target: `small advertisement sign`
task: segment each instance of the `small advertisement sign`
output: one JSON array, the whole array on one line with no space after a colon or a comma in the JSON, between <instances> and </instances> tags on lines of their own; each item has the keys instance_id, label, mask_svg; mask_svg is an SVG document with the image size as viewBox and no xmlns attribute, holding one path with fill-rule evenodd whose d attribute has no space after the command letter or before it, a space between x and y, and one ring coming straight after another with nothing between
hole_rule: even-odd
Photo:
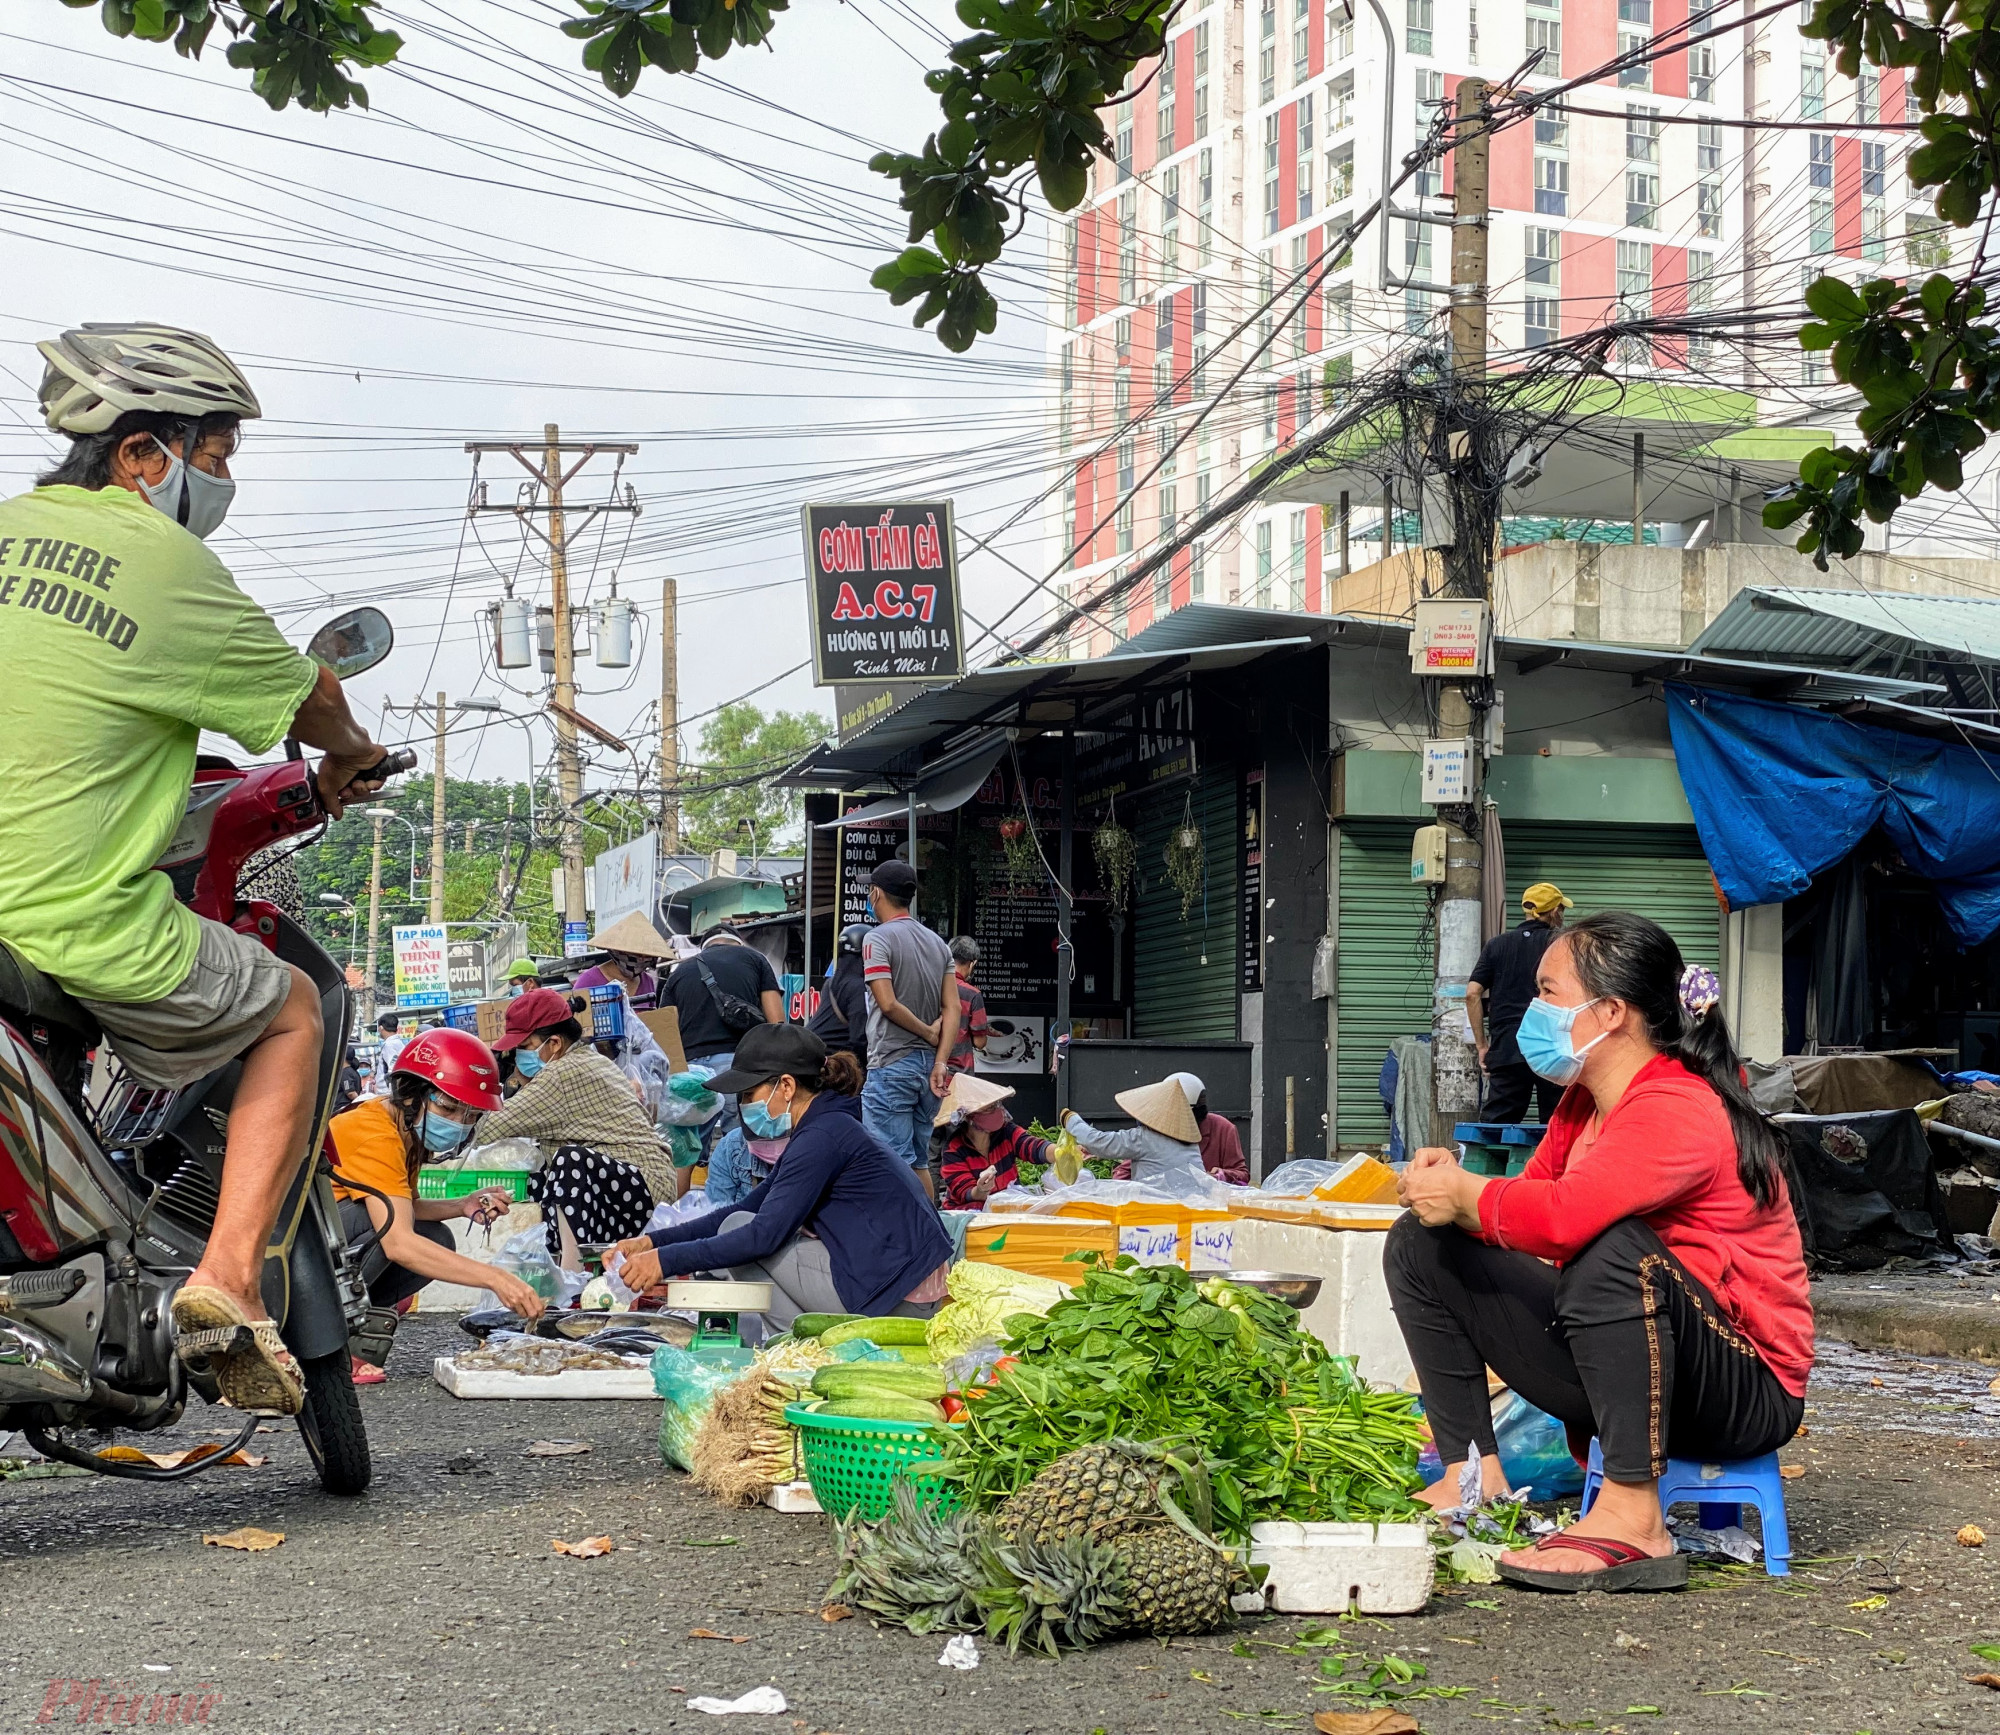
<instances>
[{"instance_id":1,"label":"small advertisement sign","mask_svg":"<svg viewBox=\"0 0 2000 1735\"><path fill-rule=\"evenodd\" d=\"M443 924L396 926L392 931L395 994L398 1010L440 1009L452 1003L447 935Z\"/></svg>"}]
</instances>

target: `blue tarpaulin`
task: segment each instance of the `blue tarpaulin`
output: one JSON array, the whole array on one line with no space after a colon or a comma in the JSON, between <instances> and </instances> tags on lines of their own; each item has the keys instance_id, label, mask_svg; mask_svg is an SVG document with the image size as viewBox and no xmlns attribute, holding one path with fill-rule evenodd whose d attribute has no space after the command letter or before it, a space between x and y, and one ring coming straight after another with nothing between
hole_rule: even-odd
<instances>
[{"instance_id":1,"label":"blue tarpaulin","mask_svg":"<svg viewBox=\"0 0 2000 1735\"><path fill-rule=\"evenodd\" d=\"M1679 771L1708 861L1732 909L1781 901L1805 892L1815 875L1842 861L1878 823L1910 869L1931 881L1952 931L1963 945L1974 945L2000 928L2000 756L1779 703L1670 684L1665 694Z\"/></svg>"}]
</instances>

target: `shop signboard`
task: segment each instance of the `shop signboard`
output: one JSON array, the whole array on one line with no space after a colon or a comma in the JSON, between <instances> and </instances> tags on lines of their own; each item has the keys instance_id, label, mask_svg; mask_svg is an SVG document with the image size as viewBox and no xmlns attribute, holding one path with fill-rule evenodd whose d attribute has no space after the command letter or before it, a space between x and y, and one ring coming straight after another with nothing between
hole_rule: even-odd
<instances>
[{"instance_id":1,"label":"shop signboard","mask_svg":"<svg viewBox=\"0 0 2000 1735\"><path fill-rule=\"evenodd\" d=\"M639 838L601 853L592 864L595 877L595 919L600 930L626 915L638 911L657 924L656 904L658 833L649 831Z\"/></svg>"},{"instance_id":2,"label":"shop signboard","mask_svg":"<svg viewBox=\"0 0 2000 1735\"><path fill-rule=\"evenodd\" d=\"M447 933L443 924L419 924L392 928L392 945L396 1003L399 1010L441 1009L451 1003Z\"/></svg>"},{"instance_id":3,"label":"shop signboard","mask_svg":"<svg viewBox=\"0 0 2000 1735\"><path fill-rule=\"evenodd\" d=\"M1080 813L1095 813L1116 799L1134 799L1193 778L1197 770L1191 684L1137 696L1106 727L1104 740L1076 753L1076 806Z\"/></svg>"},{"instance_id":4,"label":"shop signboard","mask_svg":"<svg viewBox=\"0 0 2000 1735\"><path fill-rule=\"evenodd\" d=\"M469 1005L486 998L490 991L488 975L489 959L487 941L477 938L455 938L448 940L446 948L448 977L452 1006Z\"/></svg>"},{"instance_id":5,"label":"shop signboard","mask_svg":"<svg viewBox=\"0 0 2000 1735\"><path fill-rule=\"evenodd\" d=\"M965 646L959 595L951 501L852 504L806 504L802 510L809 587L815 683L822 686L951 681L965 673Z\"/></svg>"},{"instance_id":6,"label":"shop signboard","mask_svg":"<svg viewBox=\"0 0 2000 1735\"><path fill-rule=\"evenodd\" d=\"M863 732L892 711L914 692L911 688L879 682L864 684L840 684L835 687L836 739L843 745Z\"/></svg>"},{"instance_id":7,"label":"shop signboard","mask_svg":"<svg viewBox=\"0 0 2000 1735\"><path fill-rule=\"evenodd\" d=\"M1241 890L1240 989L1245 994L1261 993L1263 985L1264 897L1261 874L1264 824L1265 773L1261 767L1244 772L1239 868L1239 883Z\"/></svg>"}]
</instances>

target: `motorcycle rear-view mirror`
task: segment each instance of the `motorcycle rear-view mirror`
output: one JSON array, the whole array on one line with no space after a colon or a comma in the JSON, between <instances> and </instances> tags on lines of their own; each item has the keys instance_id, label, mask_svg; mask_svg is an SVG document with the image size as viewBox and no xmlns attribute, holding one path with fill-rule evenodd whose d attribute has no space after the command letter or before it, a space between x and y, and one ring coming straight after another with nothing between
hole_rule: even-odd
<instances>
[{"instance_id":1,"label":"motorcycle rear-view mirror","mask_svg":"<svg viewBox=\"0 0 2000 1735\"><path fill-rule=\"evenodd\" d=\"M393 628L387 617L375 607L361 607L338 616L320 627L309 643L306 654L344 681L375 667L387 657L394 644Z\"/></svg>"}]
</instances>

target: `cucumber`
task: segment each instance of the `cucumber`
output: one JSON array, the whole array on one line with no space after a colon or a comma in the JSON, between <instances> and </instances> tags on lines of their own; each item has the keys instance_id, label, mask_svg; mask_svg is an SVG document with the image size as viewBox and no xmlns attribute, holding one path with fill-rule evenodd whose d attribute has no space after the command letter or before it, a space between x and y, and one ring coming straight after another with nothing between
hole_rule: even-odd
<instances>
[{"instance_id":1,"label":"cucumber","mask_svg":"<svg viewBox=\"0 0 2000 1735\"><path fill-rule=\"evenodd\" d=\"M943 1412L937 1404L912 1397L893 1395L828 1400L819 1405L817 1413L829 1416L885 1421L919 1422L941 1425L944 1420Z\"/></svg>"},{"instance_id":2,"label":"cucumber","mask_svg":"<svg viewBox=\"0 0 2000 1735\"><path fill-rule=\"evenodd\" d=\"M798 1339L816 1339L831 1327L855 1320L861 1316L833 1313L802 1313L796 1319L791 1329L793 1336Z\"/></svg>"},{"instance_id":3,"label":"cucumber","mask_svg":"<svg viewBox=\"0 0 2000 1735\"><path fill-rule=\"evenodd\" d=\"M823 1347L831 1348L855 1338L862 1338L883 1347L924 1345L927 1341L928 1321L899 1317L849 1319L825 1330L819 1335Z\"/></svg>"},{"instance_id":4,"label":"cucumber","mask_svg":"<svg viewBox=\"0 0 2000 1735\"><path fill-rule=\"evenodd\" d=\"M935 1365L935 1355L927 1344L922 1345L891 1345L882 1347L892 1348L905 1363L923 1367Z\"/></svg>"},{"instance_id":5,"label":"cucumber","mask_svg":"<svg viewBox=\"0 0 2000 1735\"><path fill-rule=\"evenodd\" d=\"M940 1399L946 1392L946 1383L939 1371L895 1362L859 1362L825 1366L815 1371L811 1387L816 1396L837 1399L873 1396L898 1396L929 1400Z\"/></svg>"}]
</instances>

